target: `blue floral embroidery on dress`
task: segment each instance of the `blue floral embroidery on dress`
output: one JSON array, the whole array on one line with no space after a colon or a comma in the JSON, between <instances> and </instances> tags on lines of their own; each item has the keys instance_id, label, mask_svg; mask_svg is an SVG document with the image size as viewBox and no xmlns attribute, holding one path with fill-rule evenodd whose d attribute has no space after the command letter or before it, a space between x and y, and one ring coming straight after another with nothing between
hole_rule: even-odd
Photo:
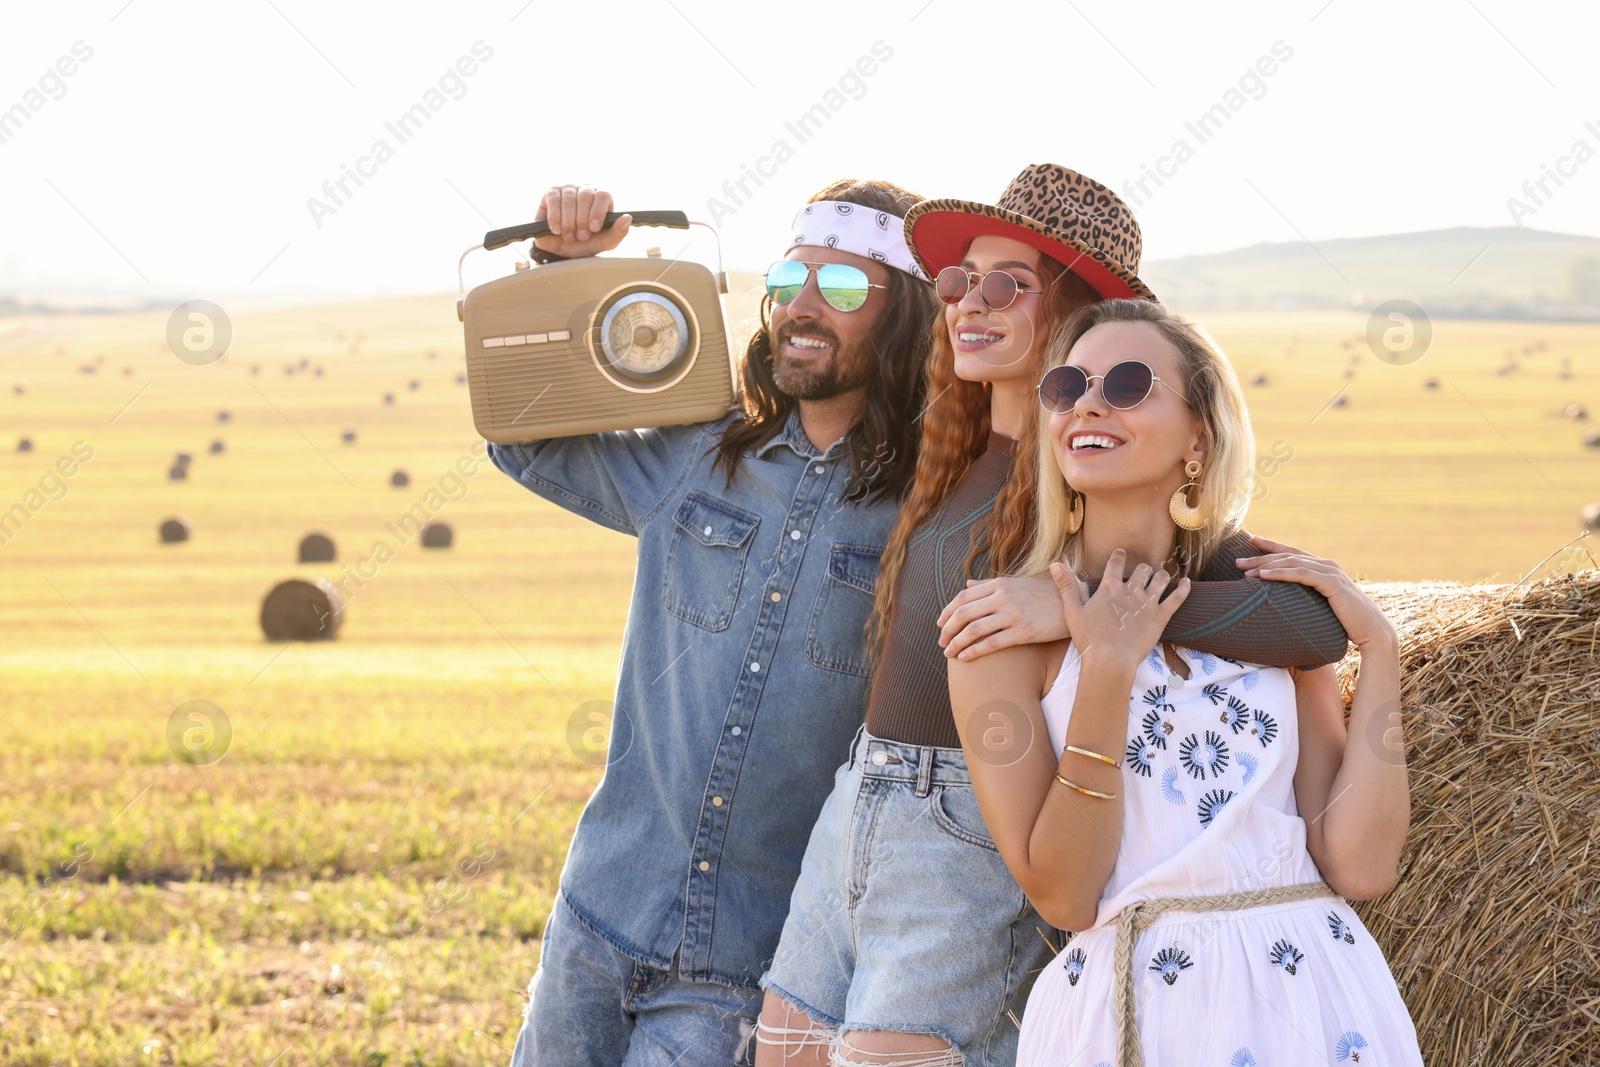
<instances>
[{"instance_id":1,"label":"blue floral embroidery on dress","mask_svg":"<svg viewBox=\"0 0 1600 1067\"><path fill-rule=\"evenodd\" d=\"M1329 912L1327 919L1334 940L1342 940L1349 944L1354 944L1355 940L1352 928L1335 912Z\"/></svg>"},{"instance_id":2,"label":"blue floral embroidery on dress","mask_svg":"<svg viewBox=\"0 0 1600 1067\"><path fill-rule=\"evenodd\" d=\"M1157 747L1140 737L1136 737L1129 742L1125 752L1125 757L1130 767L1138 774L1145 777L1150 777L1152 773L1152 766L1157 754Z\"/></svg>"},{"instance_id":3,"label":"blue floral embroidery on dress","mask_svg":"<svg viewBox=\"0 0 1600 1067\"><path fill-rule=\"evenodd\" d=\"M1227 696L1227 688L1217 683L1208 683L1202 690L1203 695L1209 699L1214 706L1220 704Z\"/></svg>"},{"instance_id":4,"label":"blue floral embroidery on dress","mask_svg":"<svg viewBox=\"0 0 1600 1067\"><path fill-rule=\"evenodd\" d=\"M1232 657L1224 656L1219 654L1218 658L1236 666L1243 666L1242 662Z\"/></svg>"},{"instance_id":5,"label":"blue floral embroidery on dress","mask_svg":"<svg viewBox=\"0 0 1600 1067\"><path fill-rule=\"evenodd\" d=\"M1085 961L1085 954L1081 948L1073 948L1068 953L1063 966L1068 978L1069 984L1075 986L1083 973Z\"/></svg>"},{"instance_id":6,"label":"blue floral embroidery on dress","mask_svg":"<svg viewBox=\"0 0 1600 1067\"><path fill-rule=\"evenodd\" d=\"M1163 710L1170 714L1175 710L1166 698L1168 686L1164 685L1158 685L1146 691L1141 699L1145 705L1159 710Z\"/></svg>"},{"instance_id":7,"label":"blue floral embroidery on dress","mask_svg":"<svg viewBox=\"0 0 1600 1067\"><path fill-rule=\"evenodd\" d=\"M1204 742L1199 741L1197 734L1190 734L1180 744L1180 761L1192 777L1204 780L1208 771L1214 776L1220 776L1226 768L1230 759L1228 747L1219 733L1207 729Z\"/></svg>"},{"instance_id":8,"label":"blue floral embroidery on dress","mask_svg":"<svg viewBox=\"0 0 1600 1067\"><path fill-rule=\"evenodd\" d=\"M1259 1062L1248 1047L1242 1047L1236 1051L1230 1059L1228 1067L1259 1067Z\"/></svg>"},{"instance_id":9,"label":"blue floral embroidery on dress","mask_svg":"<svg viewBox=\"0 0 1600 1067\"><path fill-rule=\"evenodd\" d=\"M1248 785L1256 773L1258 766L1258 759L1248 751L1242 750L1237 754L1239 762L1245 769L1243 784Z\"/></svg>"},{"instance_id":10,"label":"blue floral embroidery on dress","mask_svg":"<svg viewBox=\"0 0 1600 1067\"><path fill-rule=\"evenodd\" d=\"M1181 970L1190 968L1193 964L1188 954L1175 947L1170 947L1160 951L1152 960L1149 970L1159 972L1164 982L1170 986L1173 985Z\"/></svg>"},{"instance_id":11,"label":"blue floral embroidery on dress","mask_svg":"<svg viewBox=\"0 0 1600 1067\"><path fill-rule=\"evenodd\" d=\"M1165 720L1159 710L1152 710L1145 715L1142 721L1143 734L1154 747L1165 751L1167 743L1166 739L1168 735L1174 732L1175 728L1171 722Z\"/></svg>"},{"instance_id":12,"label":"blue floral embroidery on dress","mask_svg":"<svg viewBox=\"0 0 1600 1067\"><path fill-rule=\"evenodd\" d=\"M1247 691L1253 690L1260 681L1260 671L1251 671L1243 676L1241 680L1244 688Z\"/></svg>"},{"instance_id":13,"label":"blue floral embroidery on dress","mask_svg":"<svg viewBox=\"0 0 1600 1067\"><path fill-rule=\"evenodd\" d=\"M1359 1063L1361 1058L1360 1051L1369 1045L1363 1035L1355 1031L1347 1031L1342 1034L1335 1047L1336 1060L1341 1061L1349 1060L1354 1063Z\"/></svg>"},{"instance_id":14,"label":"blue floral embroidery on dress","mask_svg":"<svg viewBox=\"0 0 1600 1067\"><path fill-rule=\"evenodd\" d=\"M1297 965L1303 961L1304 955L1292 943L1285 939L1281 939L1273 944L1270 954L1270 960L1272 964L1281 968L1291 976L1296 974Z\"/></svg>"},{"instance_id":15,"label":"blue floral embroidery on dress","mask_svg":"<svg viewBox=\"0 0 1600 1067\"><path fill-rule=\"evenodd\" d=\"M1234 734L1237 734L1248 725L1250 709L1240 698L1230 696L1227 700L1227 706L1221 714L1220 719L1223 724L1229 726Z\"/></svg>"},{"instance_id":16,"label":"blue floral embroidery on dress","mask_svg":"<svg viewBox=\"0 0 1600 1067\"><path fill-rule=\"evenodd\" d=\"M1198 806L1200 825L1204 828L1208 827L1214 817L1236 794L1230 790L1215 789L1204 794Z\"/></svg>"},{"instance_id":17,"label":"blue floral embroidery on dress","mask_svg":"<svg viewBox=\"0 0 1600 1067\"><path fill-rule=\"evenodd\" d=\"M1195 654L1198 659L1203 672L1207 675L1214 673L1217 668L1217 657L1197 650Z\"/></svg>"},{"instance_id":18,"label":"blue floral embroidery on dress","mask_svg":"<svg viewBox=\"0 0 1600 1067\"><path fill-rule=\"evenodd\" d=\"M1275 720L1266 712L1258 709L1252 713L1255 725L1251 727L1250 733L1259 739L1264 749L1277 735L1277 726Z\"/></svg>"},{"instance_id":19,"label":"blue floral embroidery on dress","mask_svg":"<svg viewBox=\"0 0 1600 1067\"><path fill-rule=\"evenodd\" d=\"M1168 767L1161 776L1161 786L1163 797L1170 803L1177 805L1187 804L1185 795L1175 784L1179 774L1178 767Z\"/></svg>"},{"instance_id":20,"label":"blue floral embroidery on dress","mask_svg":"<svg viewBox=\"0 0 1600 1067\"><path fill-rule=\"evenodd\" d=\"M1155 671L1159 672L1163 672L1167 669L1160 653L1160 647L1159 645L1152 649L1148 660Z\"/></svg>"}]
</instances>

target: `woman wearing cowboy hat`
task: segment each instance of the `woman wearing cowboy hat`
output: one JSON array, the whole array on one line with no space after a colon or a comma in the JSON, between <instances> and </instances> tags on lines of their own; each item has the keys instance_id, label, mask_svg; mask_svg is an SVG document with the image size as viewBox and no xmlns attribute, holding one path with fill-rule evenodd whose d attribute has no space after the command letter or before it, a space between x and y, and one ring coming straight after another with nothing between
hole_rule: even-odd
<instances>
[{"instance_id":1,"label":"woman wearing cowboy hat","mask_svg":"<svg viewBox=\"0 0 1600 1067\"><path fill-rule=\"evenodd\" d=\"M1375 604L1332 562L1284 550L1257 560L1260 574L1322 593L1362 655L1348 729L1333 667L1293 674L1253 651L1229 660L1160 641L1168 619L1184 602L1190 574L1243 519L1254 451L1245 401L1232 367L1198 327L1146 301L1114 300L1083 308L1052 341L1039 387L1037 516L1032 546L1016 574L1053 574L1071 637L951 664L949 688L980 805L1001 856L1047 921L1077 933L1034 984L1023 1018L1019 1064L1254 1065L1316 1062L1422 1064L1414 1027L1380 950L1345 899L1371 899L1394 884L1409 811L1403 738L1398 730L1399 664L1396 631ZM1008 749L1002 762L984 733L983 709L1001 708L1011 730L1042 742ZM1104 577L1093 596L1084 596L1074 572Z\"/></svg>"},{"instance_id":2,"label":"woman wearing cowboy hat","mask_svg":"<svg viewBox=\"0 0 1600 1067\"><path fill-rule=\"evenodd\" d=\"M811 836L776 956L762 982L767 994L758 1031L758 1064L1009 1064L1017 1047L1015 1012L1049 953L1044 924L1013 877L984 825L949 699L946 651L969 656L1012 642L1064 638L1067 631L1056 588L1046 579L963 587L965 581L1015 569L1034 531L1035 389L1049 337L1078 309L1108 297L1154 298L1137 274L1141 235L1130 211L1110 188L1065 168L1049 164L1026 167L995 206L949 200L924 202L906 216L906 239L947 306L934 339L917 472L881 561L874 632L874 677L866 718ZM1217 656L1248 650L1275 663L1321 665L1344 655L1346 635L1322 595L1313 589L1246 578L1219 558L1171 620L1173 638ZM1230 539L1228 557L1255 553L1247 534Z\"/></svg>"}]
</instances>

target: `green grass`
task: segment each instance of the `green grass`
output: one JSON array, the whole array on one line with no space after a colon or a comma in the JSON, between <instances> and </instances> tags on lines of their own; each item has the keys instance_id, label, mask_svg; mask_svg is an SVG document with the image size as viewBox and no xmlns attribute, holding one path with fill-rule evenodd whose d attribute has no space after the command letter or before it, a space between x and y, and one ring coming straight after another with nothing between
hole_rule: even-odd
<instances>
[{"instance_id":1,"label":"green grass","mask_svg":"<svg viewBox=\"0 0 1600 1067\"><path fill-rule=\"evenodd\" d=\"M431 553L387 528L475 447L450 299L235 315L235 350L215 367L189 367L164 351L164 315L34 320L0 339L0 510L19 500L78 439L95 454L0 550L0 1064L450 1064L506 1062L571 830L600 770L568 741L568 722L582 704L610 697L632 575L631 542L546 505L486 465L435 516L455 525L455 548ZM1600 454L1578 444L1585 425L1554 414L1572 399L1600 414L1594 327L1438 323L1434 350L1416 367L1383 367L1357 345L1358 315L1210 317L1243 377L1263 369L1271 384L1246 388L1261 451L1283 441L1294 450L1251 515L1251 528L1331 556L1364 579L1513 579L1577 533L1576 508L1600 495ZM396 554L352 594L337 642L283 646L262 640L255 612L275 581L315 573L336 581L379 540ZM168 744L168 720L191 699L218 705L232 724L232 742L215 762L183 758ZM337 565L296 565L294 545L309 530L330 532L341 550ZM1543 338L1549 346L1511 377L1493 374L1505 350ZM187 545L157 544L158 521L187 514L196 532ZM174 450L195 453L190 480L172 484L164 474ZM388 487L393 467L411 471L408 490ZM1559 355L1572 356L1573 380L1555 380ZM11 434L32 436L34 452L11 451ZM282 371L305 357L326 375ZM1323 409L1348 384L1349 407ZM345 425L359 430L357 445L338 443Z\"/></svg>"}]
</instances>

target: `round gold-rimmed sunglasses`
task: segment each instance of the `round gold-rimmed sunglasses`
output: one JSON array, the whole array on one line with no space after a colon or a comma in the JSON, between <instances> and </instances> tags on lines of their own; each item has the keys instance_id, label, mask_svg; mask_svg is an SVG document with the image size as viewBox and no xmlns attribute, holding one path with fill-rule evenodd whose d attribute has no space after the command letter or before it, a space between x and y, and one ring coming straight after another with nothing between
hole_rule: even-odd
<instances>
[{"instance_id":1,"label":"round gold-rimmed sunglasses","mask_svg":"<svg viewBox=\"0 0 1600 1067\"><path fill-rule=\"evenodd\" d=\"M1149 396L1154 384L1159 383L1188 404L1187 396L1163 381L1147 364L1137 360L1126 360L1116 364L1101 375L1087 375L1080 367L1069 365L1055 366L1043 376L1037 388L1040 403L1051 413L1067 413L1088 390L1090 381L1100 380L1102 396L1108 405L1119 410L1133 409Z\"/></svg>"},{"instance_id":2,"label":"round gold-rimmed sunglasses","mask_svg":"<svg viewBox=\"0 0 1600 1067\"><path fill-rule=\"evenodd\" d=\"M940 270L935 279L935 293L945 304L959 304L975 284L984 305L991 310L1003 310L1011 306L1019 295L1024 293L1037 294L1044 291L1024 287L1022 282L1005 270L997 269L982 274L970 271L958 265L951 265Z\"/></svg>"}]
</instances>

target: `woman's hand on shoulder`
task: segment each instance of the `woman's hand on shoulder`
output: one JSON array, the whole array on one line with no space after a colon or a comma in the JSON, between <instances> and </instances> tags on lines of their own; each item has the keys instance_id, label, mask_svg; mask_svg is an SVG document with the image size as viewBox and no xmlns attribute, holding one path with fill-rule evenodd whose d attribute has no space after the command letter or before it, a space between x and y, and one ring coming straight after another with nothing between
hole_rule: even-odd
<instances>
[{"instance_id":1,"label":"woman's hand on shoulder","mask_svg":"<svg viewBox=\"0 0 1600 1067\"><path fill-rule=\"evenodd\" d=\"M1252 540L1262 554L1239 559L1238 564L1245 569L1245 576L1270 581L1291 581L1313 587L1325 596L1351 641L1363 650L1398 649L1398 636L1393 624L1377 605L1333 560L1319 557L1298 548L1257 535L1252 535Z\"/></svg>"},{"instance_id":2,"label":"woman's hand on shoulder","mask_svg":"<svg viewBox=\"0 0 1600 1067\"><path fill-rule=\"evenodd\" d=\"M614 249L627 234L632 220L631 215L621 215L609 229L603 229L605 215L613 209L612 193L591 186L566 184L551 187L541 199L535 221L548 221L551 234L536 238L533 243L542 250L567 258L583 258Z\"/></svg>"},{"instance_id":3,"label":"woman's hand on shoulder","mask_svg":"<svg viewBox=\"0 0 1600 1067\"><path fill-rule=\"evenodd\" d=\"M1046 576L1006 577L971 582L945 606L937 620L940 630L939 643L947 658L967 660L978 658L1008 647L1065 639L1069 633L1059 594L1053 582Z\"/></svg>"},{"instance_id":4,"label":"woman's hand on shoulder","mask_svg":"<svg viewBox=\"0 0 1600 1067\"><path fill-rule=\"evenodd\" d=\"M1085 587L1064 563L1053 563L1050 568L1074 644L1085 657L1107 656L1112 662L1134 666L1156 646L1169 620L1185 600L1192 585L1188 577L1180 578L1164 600L1162 594L1172 582L1172 576L1141 562L1124 578L1126 551L1119 547L1112 552L1102 580L1092 596L1085 596Z\"/></svg>"}]
</instances>

